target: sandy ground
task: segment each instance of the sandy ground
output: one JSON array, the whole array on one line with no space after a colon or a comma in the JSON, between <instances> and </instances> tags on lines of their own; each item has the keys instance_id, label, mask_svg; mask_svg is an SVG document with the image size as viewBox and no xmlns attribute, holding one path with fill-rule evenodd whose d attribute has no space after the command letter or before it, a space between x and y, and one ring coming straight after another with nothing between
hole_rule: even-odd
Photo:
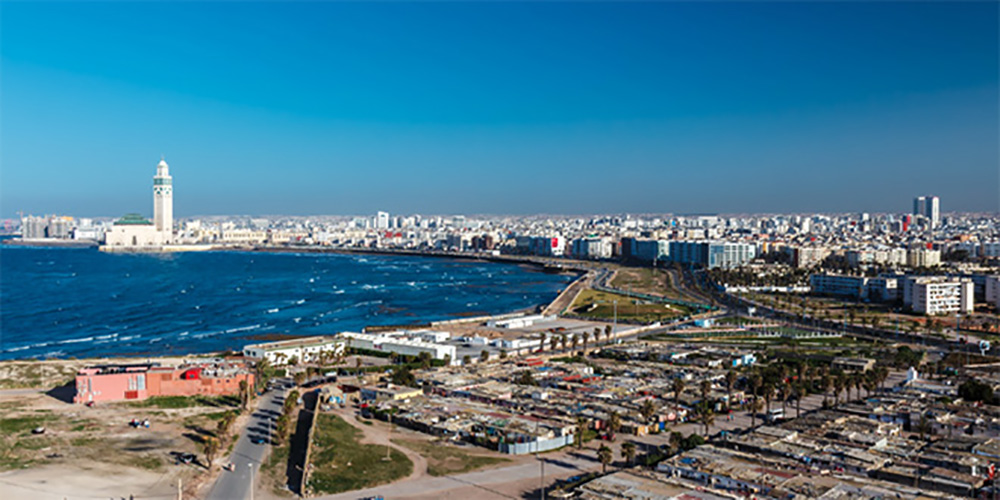
<instances>
[{"instance_id":1,"label":"sandy ground","mask_svg":"<svg viewBox=\"0 0 1000 500\"><path fill-rule=\"evenodd\" d=\"M71 465L50 465L0 473L0 491L4 500L52 500L129 499L131 494L136 499L171 499L177 496L176 470L159 473L106 464L92 463L90 468L86 469Z\"/></svg>"}]
</instances>

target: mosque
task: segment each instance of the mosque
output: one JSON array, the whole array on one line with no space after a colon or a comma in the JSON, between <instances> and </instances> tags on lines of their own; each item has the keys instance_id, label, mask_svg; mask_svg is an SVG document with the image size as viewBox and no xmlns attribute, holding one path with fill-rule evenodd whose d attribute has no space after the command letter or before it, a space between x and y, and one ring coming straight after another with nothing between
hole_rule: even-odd
<instances>
[{"instance_id":1,"label":"mosque","mask_svg":"<svg viewBox=\"0 0 1000 500\"><path fill-rule=\"evenodd\" d=\"M169 166L161 156L161 161L157 164L156 174L153 178L153 190L154 212L153 221L149 221L140 215L135 213L127 214L113 223L112 227L105 234L105 243L102 250L140 250L144 249L155 250L174 242L173 217L172 179L169 173Z\"/></svg>"}]
</instances>

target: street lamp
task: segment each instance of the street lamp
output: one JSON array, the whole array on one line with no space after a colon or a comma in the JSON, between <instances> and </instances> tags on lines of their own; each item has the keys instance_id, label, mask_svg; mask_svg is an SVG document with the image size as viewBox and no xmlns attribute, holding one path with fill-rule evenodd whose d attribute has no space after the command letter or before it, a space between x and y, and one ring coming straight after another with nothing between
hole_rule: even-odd
<instances>
[{"instance_id":1,"label":"street lamp","mask_svg":"<svg viewBox=\"0 0 1000 500\"><path fill-rule=\"evenodd\" d=\"M254 473L253 464L252 462L247 464L250 470L250 482L249 486L250 496L250 500L253 500L254 496Z\"/></svg>"}]
</instances>

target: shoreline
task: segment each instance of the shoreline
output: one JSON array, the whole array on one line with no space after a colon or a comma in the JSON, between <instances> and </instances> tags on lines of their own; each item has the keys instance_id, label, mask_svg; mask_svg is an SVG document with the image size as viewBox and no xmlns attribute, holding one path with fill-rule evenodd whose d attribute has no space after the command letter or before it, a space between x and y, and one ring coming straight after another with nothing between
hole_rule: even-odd
<instances>
[{"instance_id":1,"label":"shoreline","mask_svg":"<svg viewBox=\"0 0 1000 500\"><path fill-rule=\"evenodd\" d=\"M506 311L472 317L460 317L426 322L432 326L437 323L456 324L485 321L491 318L498 318L502 319L519 315L529 315L537 311L546 311L569 291L574 290L588 275L590 271L572 262L567 266L562 263L554 263L549 259L527 256L511 256L472 254L464 254L455 252L358 248L335 248L310 246L312 247L214 247L210 251L231 252L240 252L320 254L402 256L487 262L491 263L516 265L529 272L538 272L568 276L574 276L550 301L527 305ZM73 355L49 357L15 357L0 359L0 363L52 361L81 359L138 358L168 358L188 356L209 356L225 354L227 350L208 351L171 352L157 353L150 351L111 353L85 358L78 358ZM51 241L23 241L11 239L0 241L0 248L7 245L38 248L45 247L60 249L65 248L96 248L96 245L86 244L53 245ZM382 328L391 328L395 325L367 325ZM290 337L306 337L314 335L299 335L287 333Z\"/></svg>"}]
</instances>

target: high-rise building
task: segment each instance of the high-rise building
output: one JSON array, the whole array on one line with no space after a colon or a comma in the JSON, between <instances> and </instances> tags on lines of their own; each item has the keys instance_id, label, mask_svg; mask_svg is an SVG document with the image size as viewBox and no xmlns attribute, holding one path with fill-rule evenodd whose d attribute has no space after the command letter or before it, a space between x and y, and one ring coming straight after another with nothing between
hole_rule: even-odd
<instances>
[{"instance_id":1,"label":"high-rise building","mask_svg":"<svg viewBox=\"0 0 1000 500\"><path fill-rule=\"evenodd\" d=\"M936 196L919 196L914 199L913 214L922 216L927 218L931 225L931 227L937 227L940 222L940 199Z\"/></svg>"},{"instance_id":2,"label":"high-rise building","mask_svg":"<svg viewBox=\"0 0 1000 500\"><path fill-rule=\"evenodd\" d=\"M172 178L169 173L169 166L162 157L157 166L157 172L153 179L154 183L153 189L154 197L154 224L157 231L162 233L161 241L166 244L172 240L173 230Z\"/></svg>"},{"instance_id":3,"label":"high-rise building","mask_svg":"<svg viewBox=\"0 0 1000 500\"><path fill-rule=\"evenodd\" d=\"M389 229L390 225L389 222L390 216L388 212L377 212L375 223L375 229Z\"/></svg>"}]
</instances>

